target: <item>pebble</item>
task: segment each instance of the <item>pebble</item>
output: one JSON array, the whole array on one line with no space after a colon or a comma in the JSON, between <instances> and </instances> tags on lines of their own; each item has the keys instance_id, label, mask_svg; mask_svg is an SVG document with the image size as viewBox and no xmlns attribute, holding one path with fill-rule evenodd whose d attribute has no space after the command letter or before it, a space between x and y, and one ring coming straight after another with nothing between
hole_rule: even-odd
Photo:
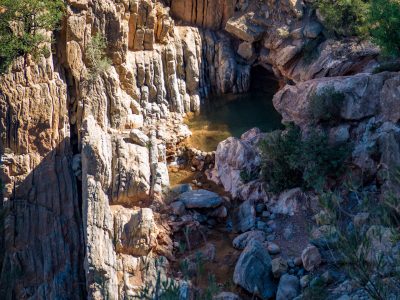
<instances>
[{"instance_id":1,"label":"pebble","mask_svg":"<svg viewBox=\"0 0 400 300\"><path fill-rule=\"evenodd\" d=\"M300 284L302 288L303 288L307 287L310 281L310 276L308 275L304 275L306 276L302 276L300 279Z\"/></svg>"},{"instance_id":2,"label":"pebble","mask_svg":"<svg viewBox=\"0 0 400 300\"><path fill-rule=\"evenodd\" d=\"M274 241L276 237L275 238L275 234L271 234L267 236L267 240L270 241Z\"/></svg>"},{"instance_id":3,"label":"pebble","mask_svg":"<svg viewBox=\"0 0 400 300\"><path fill-rule=\"evenodd\" d=\"M281 250L280 249L280 248L277 244L273 243L269 242L271 243L268 243L267 249L269 253L269 254L274 255L279 254Z\"/></svg>"}]
</instances>

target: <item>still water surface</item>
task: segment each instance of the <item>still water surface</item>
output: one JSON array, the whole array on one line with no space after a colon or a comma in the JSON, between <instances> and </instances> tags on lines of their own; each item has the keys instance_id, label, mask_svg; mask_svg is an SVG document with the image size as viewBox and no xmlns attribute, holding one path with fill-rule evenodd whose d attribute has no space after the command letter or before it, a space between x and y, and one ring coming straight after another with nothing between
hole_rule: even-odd
<instances>
[{"instance_id":1,"label":"still water surface","mask_svg":"<svg viewBox=\"0 0 400 300\"><path fill-rule=\"evenodd\" d=\"M240 137L241 134L254 127L258 127L263 131L270 131L282 128L281 117L275 109L272 103L273 96L277 89L277 82L268 80L261 84L261 82L252 85L251 91L245 94L227 95L216 96L210 97L202 107L200 114L188 118L187 123L193 134L188 141L188 145L204 151L211 151L216 150L218 143L231 136Z\"/></svg>"}]
</instances>

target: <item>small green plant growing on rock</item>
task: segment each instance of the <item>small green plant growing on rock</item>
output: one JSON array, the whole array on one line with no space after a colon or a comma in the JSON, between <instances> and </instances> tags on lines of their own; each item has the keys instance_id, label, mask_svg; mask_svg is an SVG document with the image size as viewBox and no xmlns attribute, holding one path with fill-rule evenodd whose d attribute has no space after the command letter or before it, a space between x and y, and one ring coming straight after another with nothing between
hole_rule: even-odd
<instances>
[{"instance_id":1,"label":"small green plant growing on rock","mask_svg":"<svg viewBox=\"0 0 400 300\"><path fill-rule=\"evenodd\" d=\"M345 97L343 93L337 91L332 87L326 87L322 91L316 92L311 96L310 103L309 111L310 115L315 122L334 122L340 119L341 106L342 107Z\"/></svg>"},{"instance_id":2,"label":"small green plant growing on rock","mask_svg":"<svg viewBox=\"0 0 400 300\"><path fill-rule=\"evenodd\" d=\"M86 48L85 54L88 64L88 81L92 81L99 77L103 73L107 71L111 66L111 60L107 57L106 53L107 45L107 41L105 37L100 33L98 33L92 37Z\"/></svg>"},{"instance_id":3,"label":"small green plant growing on rock","mask_svg":"<svg viewBox=\"0 0 400 300\"><path fill-rule=\"evenodd\" d=\"M20 56L31 54L35 60L42 55L49 56L50 52L47 43L51 41L46 35L46 31L55 31L63 16L65 8L64 1L60 0L0 0L0 73L6 72L14 59Z\"/></svg>"}]
</instances>

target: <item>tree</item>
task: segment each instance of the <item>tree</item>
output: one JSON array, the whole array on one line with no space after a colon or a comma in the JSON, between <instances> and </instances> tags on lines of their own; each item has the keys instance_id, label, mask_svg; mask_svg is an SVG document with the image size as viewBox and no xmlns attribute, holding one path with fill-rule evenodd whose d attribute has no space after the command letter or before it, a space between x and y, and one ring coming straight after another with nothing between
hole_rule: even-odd
<instances>
[{"instance_id":1,"label":"tree","mask_svg":"<svg viewBox=\"0 0 400 300\"><path fill-rule=\"evenodd\" d=\"M32 54L35 59L41 55L48 55L51 53L45 43L50 41L46 36L46 32L55 30L61 19L64 13L65 6L63 0L0 0L0 72L5 72L8 68L14 59L22 55Z\"/></svg>"},{"instance_id":2,"label":"tree","mask_svg":"<svg viewBox=\"0 0 400 300\"><path fill-rule=\"evenodd\" d=\"M369 5L368 1L360 0L317 0L315 5L324 19L323 22L328 30L342 36L351 36L353 35L364 36L368 33L366 25L367 21Z\"/></svg>"},{"instance_id":3,"label":"tree","mask_svg":"<svg viewBox=\"0 0 400 300\"><path fill-rule=\"evenodd\" d=\"M393 56L400 56L400 0L371 0L369 19L370 27L370 32L373 42L381 47L385 54Z\"/></svg>"}]
</instances>

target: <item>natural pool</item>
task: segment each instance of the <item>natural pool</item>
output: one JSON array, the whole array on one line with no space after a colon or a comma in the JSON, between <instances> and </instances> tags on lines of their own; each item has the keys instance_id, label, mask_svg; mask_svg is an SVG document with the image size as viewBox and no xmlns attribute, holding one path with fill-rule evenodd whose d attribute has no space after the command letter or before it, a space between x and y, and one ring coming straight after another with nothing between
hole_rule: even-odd
<instances>
[{"instance_id":1,"label":"natural pool","mask_svg":"<svg viewBox=\"0 0 400 300\"><path fill-rule=\"evenodd\" d=\"M188 145L204 151L211 151L216 150L218 143L231 136L239 137L245 132L253 127L257 127L264 131L270 131L282 128L281 117L275 109L272 103L273 94L278 90L278 83L265 76L258 76L253 81L250 92L243 94L233 94L210 97L202 106L200 114L192 116L187 119L187 123L193 135L188 140Z\"/></svg>"}]
</instances>

